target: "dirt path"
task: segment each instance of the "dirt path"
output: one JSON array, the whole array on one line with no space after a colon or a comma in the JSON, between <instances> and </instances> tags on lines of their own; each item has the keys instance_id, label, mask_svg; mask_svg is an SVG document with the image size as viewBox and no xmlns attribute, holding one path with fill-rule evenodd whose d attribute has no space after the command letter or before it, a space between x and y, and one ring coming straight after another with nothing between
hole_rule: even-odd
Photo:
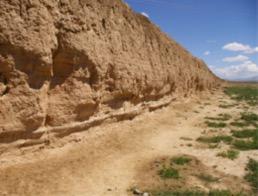
<instances>
[{"instance_id":1,"label":"dirt path","mask_svg":"<svg viewBox=\"0 0 258 196\"><path fill-rule=\"evenodd\" d=\"M199 148L195 141L206 129L203 120L205 116L214 115L225 112L233 114L240 110L239 108L227 109L219 108L218 106L222 100L229 103L233 102L221 92L214 95L205 95L200 98L194 97L178 101L172 104L168 107L151 113L147 113L138 117L131 121L127 121L116 123L103 125L83 133L77 133L54 143L46 147L31 147L13 151L0 155L0 195L35 196L33 195L68 196L103 196L107 195L114 196L125 196L131 194L127 191L133 186L137 186L137 171L142 165L156 157L163 156L171 156L179 154L187 154L195 156L208 166L216 166L218 171L242 177L245 173L244 168L249 156L257 159L258 153L254 151L241 153L240 158L234 161L226 160L216 156L218 149L207 149ZM193 139L185 141L185 137Z\"/></svg>"}]
</instances>

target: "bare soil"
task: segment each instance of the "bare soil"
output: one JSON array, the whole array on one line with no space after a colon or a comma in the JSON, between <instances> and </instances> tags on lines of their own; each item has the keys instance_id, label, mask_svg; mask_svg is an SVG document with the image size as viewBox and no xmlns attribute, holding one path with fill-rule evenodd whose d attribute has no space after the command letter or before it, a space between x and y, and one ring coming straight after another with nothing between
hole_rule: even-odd
<instances>
[{"instance_id":1,"label":"bare soil","mask_svg":"<svg viewBox=\"0 0 258 196\"><path fill-rule=\"evenodd\" d=\"M258 160L258 151L241 151L239 158L232 160L216 156L218 152L228 148L221 142L218 148L208 148L194 140L201 136L216 132L205 125L205 117L225 113L236 116L243 110L258 111L257 107L246 108L243 104L238 103L237 107L225 108L218 107L221 103L234 104L235 102L225 95L222 91L212 93L206 93L200 96L195 96L178 100L167 107L154 112L146 113L131 120L114 123L108 123L88 130L84 132L76 133L59 140L53 141L48 145L40 145L17 149L9 149L7 153L0 150L0 195L23 196L112 196L123 196L132 195L130 188L135 187L147 188L156 184L150 176L154 175L155 170L151 170L154 162L163 158L167 158L182 154L188 155L199 161L197 166L193 166L192 170L196 167L198 172L202 170L225 179L216 184L214 188L229 188L250 189L242 179L246 172L245 167L249 157ZM193 178L192 172L188 172L189 176L188 186L193 185L205 190L213 187ZM224 134L230 133L229 127L217 130Z\"/></svg>"}]
</instances>

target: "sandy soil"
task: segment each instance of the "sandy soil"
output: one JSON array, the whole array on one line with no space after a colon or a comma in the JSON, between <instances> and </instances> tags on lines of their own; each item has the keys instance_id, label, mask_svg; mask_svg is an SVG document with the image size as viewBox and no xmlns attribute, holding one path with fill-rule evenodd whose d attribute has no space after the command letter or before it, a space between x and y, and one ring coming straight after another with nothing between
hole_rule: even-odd
<instances>
[{"instance_id":1,"label":"sandy soil","mask_svg":"<svg viewBox=\"0 0 258 196\"><path fill-rule=\"evenodd\" d=\"M92 128L84 132L74 134L54 142L47 146L36 146L10 150L6 153L0 154L0 195L35 196L33 195L44 196L107 196L124 196L132 194L128 190L132 187L138 186L140 173L143 166L157 157L169 157L180 154L186 154L197 157L205 166L210 167L216 166L216 170L226 175L232 175L242 178L245 174L245 166L249 157L258 159L258 151L241 152L240 157L234 161L215 156L216 154L226 147L221 144L221 148L210 149L202 147L194 140L209 131L205 124L203 123L206 116L215 116L221 113L228 113L232 115L237 115L245 106L241 106L225 109L218 107L221 103L225 102L230 103L234 102L221 92L217 92L214 94L208 94L197 97L186 98L177 101L167 107L154 112L144 114L130 121L125 121L117 123L105 124L95 128ZM223 129L219 132L227 133L229 129ZM248 109L258 112L257 108L253 107ZM191 138L191 140L184 138Z\"/></svg>"}]
</instances>

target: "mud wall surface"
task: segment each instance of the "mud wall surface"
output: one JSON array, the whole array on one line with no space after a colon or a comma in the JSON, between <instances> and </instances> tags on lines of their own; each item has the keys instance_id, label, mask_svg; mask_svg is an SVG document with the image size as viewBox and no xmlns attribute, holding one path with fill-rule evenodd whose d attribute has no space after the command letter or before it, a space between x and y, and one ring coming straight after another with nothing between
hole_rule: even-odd
<instances>
[{"instance_id":1,"label":"mud wall surface","mask_svg":"<svg viewBox=\"0 0 258 196\"><path fill-rule=\"evenodd\" d=\"M0 0L0 11L0 141L9 142L13 140L31 137L42 137L38 129L64 126L87 121L102 115L106 115L119 110L133 107L143 103L160 100L167 96L180 94L185 95L212 88L218 86L219 80L209 70L204 62L194 57L177 43L161 31L145 17L132 11L127 5L120 0Z\"/></svg>"}]
</instances>

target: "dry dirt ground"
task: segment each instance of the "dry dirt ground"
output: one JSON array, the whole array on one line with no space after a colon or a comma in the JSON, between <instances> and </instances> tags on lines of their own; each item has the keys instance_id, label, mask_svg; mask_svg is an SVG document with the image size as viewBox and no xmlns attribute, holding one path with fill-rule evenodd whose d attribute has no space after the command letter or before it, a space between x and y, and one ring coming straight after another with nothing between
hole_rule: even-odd
<instances>
[{"instance_id":1,"label":"dry dirt ground","mask_svg":"<svg viewBox=\"0 0 258 196\"><path fill-rule=\"evenodd\" d=\"M123 196L132 195L130 188L148 184L152 179L146 174L149 170L145 168L152 168L148 164L161 157L171 157L180 154L186 154L195 157L200 161L204 168L213 168L214 172L233 179L237 179L235 182L229 179L226 184L217 184L216 188L226 188L232 181L232 185L237 182L241 183L241 179L245 174L245 167L249 157L258 160L258 151L253 151L241 152L239 158L232 161L215 155L225 147L222 143L220 148L205 148L194 140L210 131L204 123L204 118L208 116L215 116L221 113L228 113L233 116L244 110L244 106L238 105L237 107L225 108L217 107L224 102L230 103L234 102L221 91L218 91L213 93L181 99L176 101L167 107L150 113L146 113L130 121L125 121L117 123L108 123L88 130L84 132L74 134L67 137L51 143L47 146L36 146L18 149L12 149L7 152L0 154L0 195L35 196L117 196ZM205 186L197 182L193 182L193 185L205 189ZM248 186L244 183L238 185L243 188ZM257 108L253 107L248 109L258 112ZM229 131L225 128L219 131L223 132Z\"/></svg>"}]
</instances>

